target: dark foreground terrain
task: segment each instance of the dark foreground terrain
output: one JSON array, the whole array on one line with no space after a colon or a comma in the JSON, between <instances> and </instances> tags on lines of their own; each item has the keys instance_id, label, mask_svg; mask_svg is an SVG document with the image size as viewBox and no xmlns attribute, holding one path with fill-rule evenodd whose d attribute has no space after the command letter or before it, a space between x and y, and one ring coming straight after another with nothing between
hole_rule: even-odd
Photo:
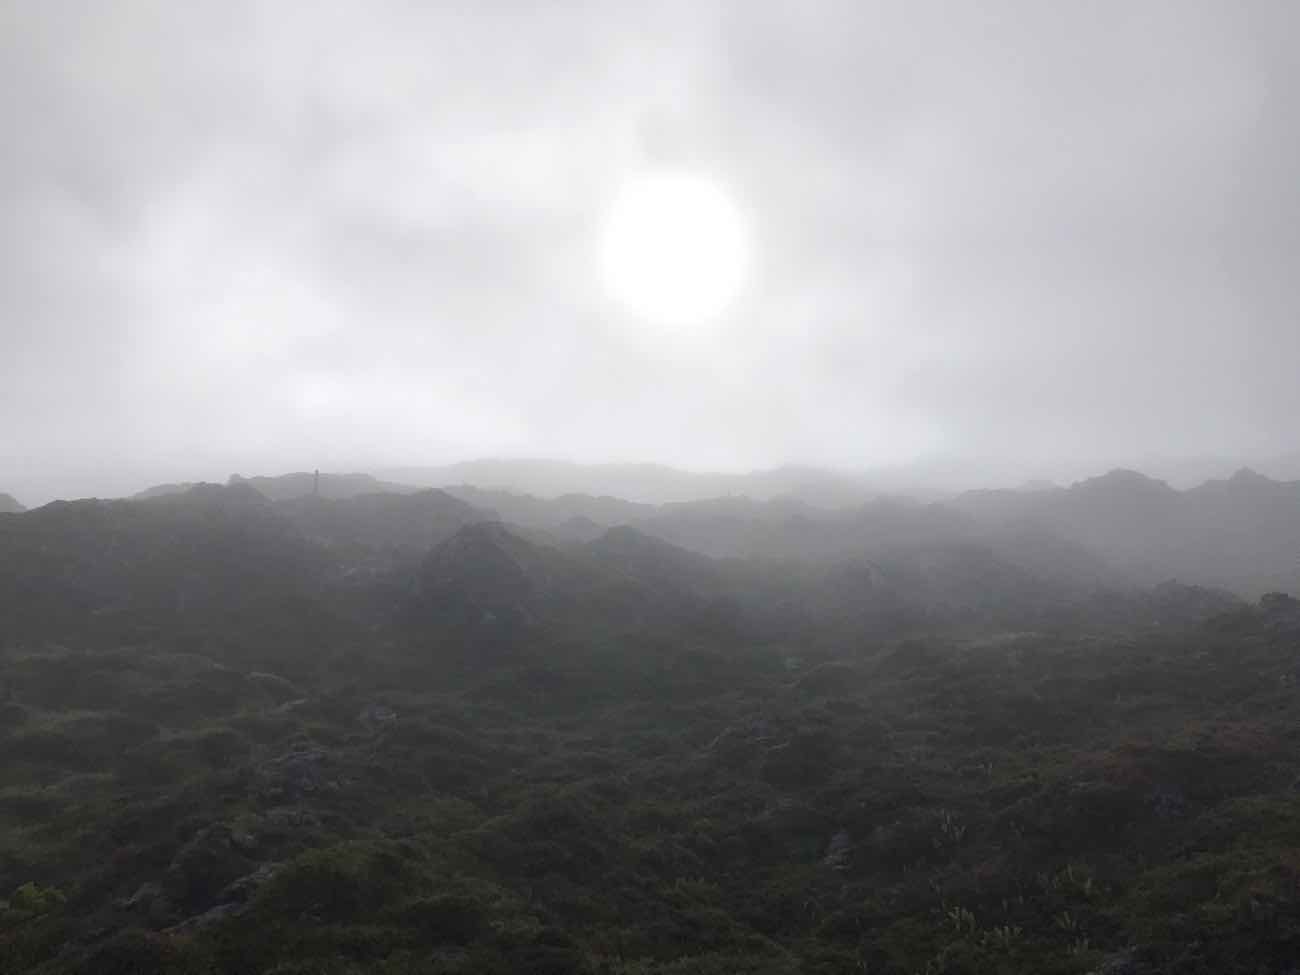
<instances>
[{"instance_id":1,"label":"dark foreground terrain","mask_svg":"<svg viewBox=\"0 0 1300 975\"><path fill-rule=\"evenodd\" d=\"M711 559L625 527L558 539L503 525L451 494L269 500L244 484L135 501L60 503L0 520L0 971L42 973L813 973L1286 973L1300 960L1300 605L1279 594L1249 603L1193 587L1124 588L1082 552L1039 536L949 540L927 529L879 550L812 562Z\"/></svg>"}]
</instances>

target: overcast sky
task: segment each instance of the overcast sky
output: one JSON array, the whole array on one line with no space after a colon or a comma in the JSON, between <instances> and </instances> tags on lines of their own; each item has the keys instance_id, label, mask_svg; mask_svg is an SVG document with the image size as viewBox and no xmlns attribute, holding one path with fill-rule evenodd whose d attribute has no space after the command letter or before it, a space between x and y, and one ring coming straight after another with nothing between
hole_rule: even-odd
<instances>
[{"instance_id":1,"label":"overcast sky","mask_svg":"<svg viewBox=\"0 0 1300 975\"><path fill-rule=\"evenodd\" d=\"M1155 458L1277 456L1300 446L1300 4L1239 1L952 2L354 3L0 0L0 487L31 503L58 494L112 494L166 479L439 462L493 454L652 462L736 470L792 462L855 468L960 458L1015 476ZM616 189L635 173L667 167L705 174L730 193L746 216L752 257L742 293L721 319L690 331L656 328L611 300L598 277L594 243Z\"/></svg>"}]
</instances>

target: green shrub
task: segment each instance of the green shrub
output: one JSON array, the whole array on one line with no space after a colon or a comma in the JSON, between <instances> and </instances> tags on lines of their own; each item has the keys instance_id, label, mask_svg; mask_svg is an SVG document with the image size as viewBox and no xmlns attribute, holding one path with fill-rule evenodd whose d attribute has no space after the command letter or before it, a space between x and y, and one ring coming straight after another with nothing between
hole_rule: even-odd
<instances>
[{"instance_id":1,"label":"green shrub","mask_svg":"<svg viewBox=\"0 0 1300 975\"><path fill-rule=\"evenodd\" d=\"M290 861L261 888L255 900L255 911L258 915L294 919L311 917L326 922L358 919L375 915L409 890L416 873L408 852L391 843L357 841L343 843L304 853Z\"/></svg>"},{"instance_id":2,"label":"green shrub","mask_svg":"<svg viewBox=\"0 0 1300 975\"><path fill-rule=\"evenodd\" d=\"M468 944L479 939L488 931L489 915L485 907L473 898L461 895L440 895L416 900L403 905L394 912L394 916L401 924L415 929L423 941L432 944Z\"/></svg>"},{"instance_id":3,"label":"green shrub","mask_svg":"<svg viewBox=\"0 0 1300 975\"><path fill-rule=\"evenodd\" d=\"M115 934L88 954L77 968L78 975L171 975L178 972L179 950L167 940L155 934L134 928L127 928Z\"/></svg>"},{"instance_id":4,"label":"green shrub","mask_svg":"<svg viewBox=\"0 0 1300 975\"><path fill-rule=\"evenodd\" d=\"M39 916L58 910L66 901L65 895L56 888L45 886L35 882L29 882L22 885L14 891L9 902L9 910L30 916Z\"/></svg>"}]
</instances>

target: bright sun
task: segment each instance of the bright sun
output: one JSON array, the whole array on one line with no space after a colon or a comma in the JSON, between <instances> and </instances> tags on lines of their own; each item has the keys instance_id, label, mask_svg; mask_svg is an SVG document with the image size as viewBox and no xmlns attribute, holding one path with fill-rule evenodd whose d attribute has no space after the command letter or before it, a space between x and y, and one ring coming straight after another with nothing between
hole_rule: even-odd
<instances>
[{"instance_id":1,"label":"bright sun","mask_svg":"<svg viewBox=\"0 0 1300 975\"><path fill-rule=\"evenodd\" d=\"M736 298L744 282L749 257L746 230L741 212L723 187L705 177L674 171L640 175L622 188L607 214L600 243L599 257L604 285L612 296L641 318L661 325L686 326L702 324L720 316Z\"/></svg>"}]
</instances>

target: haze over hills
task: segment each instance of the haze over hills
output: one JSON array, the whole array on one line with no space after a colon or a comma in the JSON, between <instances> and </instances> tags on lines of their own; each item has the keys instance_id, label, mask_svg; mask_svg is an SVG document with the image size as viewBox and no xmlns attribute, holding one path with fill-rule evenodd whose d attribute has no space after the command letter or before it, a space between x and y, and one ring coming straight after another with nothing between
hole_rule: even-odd
<instances>
[{"instance_id":1,"label":"haze over hills","mask_svg":"<svg viewBox=\"0 0 1300 975\"><path fill-rule=\"evenodd\" d=\"M309 495L272 501L255 488L251 478L137 500L58 502L0 521L0 603L10 640L159 636L188 641L203 632L254 653L255 632L283 629L279 653L309 632L335 627L330 644L356 628L378 627L400 640L438 620L473 645L485 639L515 648L592 644L615 634L668 647L692 642L721 626L732 636L782 633L802 641L968 625L1038 626L1071 619L1102 593L1142 589L1085 548L1041 529L1016 525L984 529L966 514L946 507L883 503L813 514L801 505L733 499L665 505L631 525L594 525L591 538L502 523L498 515L438 490L328 498ZM242 622L209 632L227 612ZM597 498L593 513L624 511ZM1228 597L1206 597L1209 605L1229 605ZM567 515L576 501L554 500Z\"/></svg>"},{"instance_id":2,"label":"haze over hills","mask_svg":"<svg viewBox=\"0 0 1300 975\"><path fill-rule=\"evenodd\" d=\"M819 507L786 497L758 500L738 496L656 505L577 493L545 498L466 486L421 490L364 475L233 478L229 485L155 489L132 501L56 503L12 519L4 538L19 588L43 577L72 593L91 616L121 609L113 592L180 587L148 598L190 619L194 602L233 584L230 573L270 545L254 579L270 571L277 585L302 593L386 578L395 583L429 557L518 603L517 612L492 611L503 619L532 620L547 617L540 604L577 618L581 606L611 605L611 615L653 621L680 617L686 602L670 600L662 614L645 611L673 590L764 618L768 627L798 629L797 620L870 629L923 620L1047 619L1100 593L1152 586L1171 580L1251 595L1300 583L1294 556L1300 489L1246 473L1184 493L1133 472L1118 471L1065 488L966 493L945 504L881 499L840 508ZM195 545L215 545L226 581L211 586L195 577L196 565L168 568L169 551L196 551Z\"/></svg>"},{"instance_id":3,"label":"haze over hills","mask_svg":"<svg viewBox=\"0 0 1300 975\"><path fill-rule=\"evenodd\" d=\"M415 485L386 482L364 473L341 473L295 472L281 475L269 476L262 475L245 478L237 474L229 476L228 483L246 483L272 501L301 497L315 494L325 499L346 499L360 494L381 493L412 493L420 489ZM200 482L179 482L152 486L130 496L138 500L185 492Z\"/></svg>"},{"instance_id":4,"label":"haze over hills","mask_svg":"<svg viewBox=\"0 0 1300 975\"><path fill-rule=\"evenodd\" d=\"M764 499L785 495L797 496L813 504L836 507L875 496L867 475L838 473L810 467L786 466L740 474L689 471L657 464L587 464L550 460L498 460L486 459L435 467L396 468L379 472L381 476L397 481L432 486L467 484L479 488L550 497L568 494L584 494L614 497L633 502L656 504L674 501L702 500L733 495Z\"/></svg>"},{"instance_id":5,"label":"haze over hills","mask_svg":"<svg viewBox=\"0 0 1300 975\"><path fill-rule=\"evenodd\" d=\"M553 541L588 542L610 527L629 524L648 534L713 557L820 560L946 543L981 543L1028 558L1031 544L1044 553L1050 549L1053 572L1068 564L1071 578L1111 578L1150 585L1169 579L1227 589L1254 597L1273 590L1300 591L1300 481L1275 481L1249 469L1181 491L1136 471L1119 469L1063 487L1032 481L1018 488L967 491L935 501L876 494L861 483L812 471L776 471L723 479L653 467L590 467L553 463L485 462L445 469L448 477L462 477L472 469L502 488L454 481L439 486L440 496ZM300 473L237 479L273 499L287 500L312 495L345 500L367 494L417 494L417 485L360 474L322 474ZM654 503L597 493L614 482L636 480L648 469L663 489L698 492L722 483L735 492L750 486L755 491ZM176 491L184 486L168 485L142 492L141 498ZM527 493L519 485L532 482L553 492ZM842 504L829 503L836 492L849 496Z\"/></svg>"},{"instance_id":6,"label":"haze over hills","mask_svg":"<svg viewBox=\"0 0 1300 975\"><path fill-rule=\"evenodd\" d=\"M1165 483L1132 471L1117 471L1064 488L1026 492L993 491L969 492L953 500L952 505L988 524L1032 523L1085 545L1137 579L1175 578L1206 585L1220 585L1255 596L1273 589L1292 590L1300 588L1300 481L1278 482L1244 468L1228 479L1209 481L1193 489L1178 492Z\"/></svg>"},{"instance_id":7,"label":"haze over hills","mask_svg":"<svg viewBox=\"0 0 1300 975\"><path fill-rule=\"evenodd\" d=\"M375 470L375 476L394 482L433 487L464 484L486 489L548 497L569 494L605 495L632 501L657 504L738 496L761 500L792 496L817 507L841 508L882 496L905 496L923 500L942 500L972 489L996 488L1000 484L1042 487L1088 479L1107 469L1142 469L1185 490L1245 467L1272 473L1276 479L1300 478L1300 452L1245 461L1214 457L1183 459L1152 457L1141 461L1095 466L1079 463L1046 477L1040 473L1015 474L1016 466L961 458L924 460L892 466L842 470L791 464L736 473L684 469L661 464L582 463L547 459L481 459L439 466L387 467ZM1036 471L1032 465L1021 465L1025 471Z\"/></svg>"},{"instance_id":8,"label":"haze over hills","mask_svg":"<svg viewBox=\"0 0 1300 975\"><path fill-rule=\"evenodd\" d=\"M0 514L11 513L19 513L27 509L11 495L6 493L0 492Z\"/></svg>"}]
</instances>

